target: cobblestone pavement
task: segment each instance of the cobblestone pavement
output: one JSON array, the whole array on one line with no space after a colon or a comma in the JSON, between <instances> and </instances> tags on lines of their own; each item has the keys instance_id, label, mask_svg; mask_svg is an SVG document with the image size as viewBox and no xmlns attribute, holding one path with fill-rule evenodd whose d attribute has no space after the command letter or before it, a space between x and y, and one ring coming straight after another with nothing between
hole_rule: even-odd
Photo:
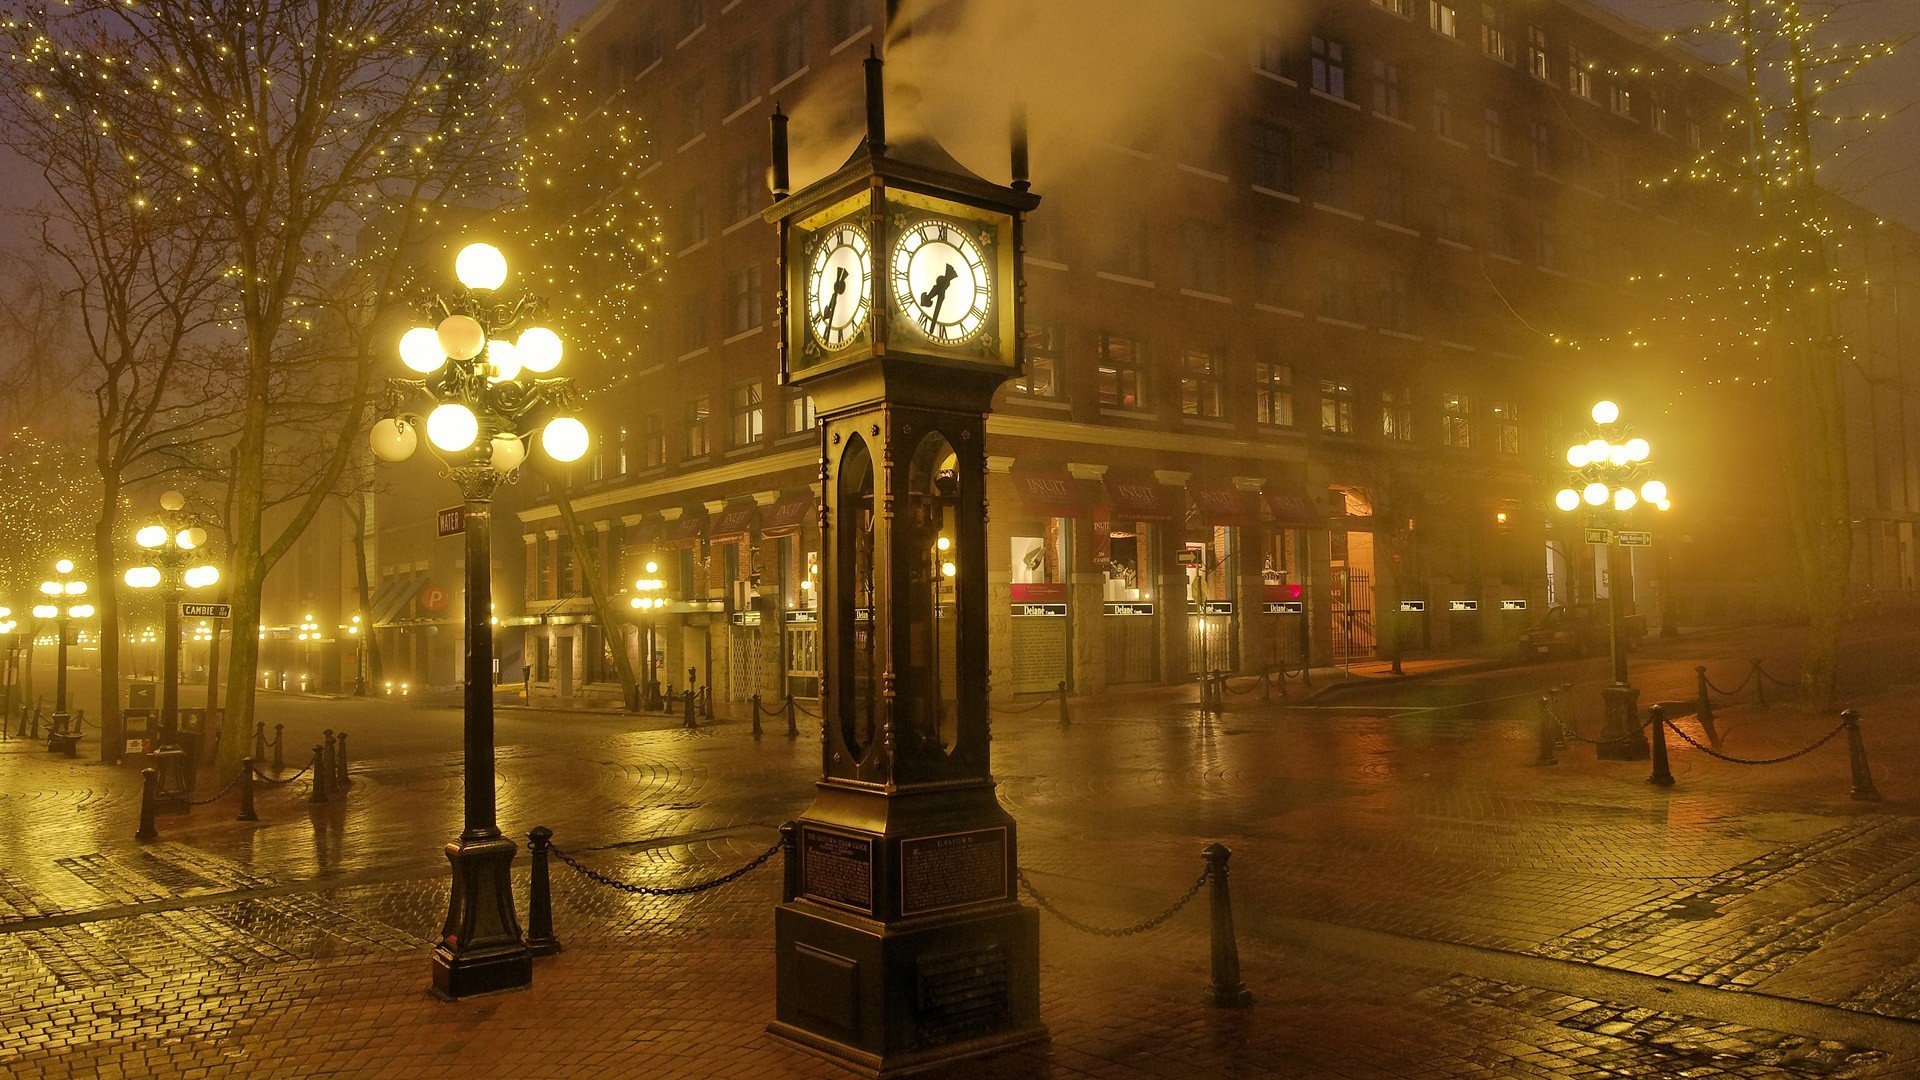
<instances>
[{"instance_id":1,"label":"cobblestone pavement","mask_svg":"<svg viewBox=\"0 0 1920 1080\"><path fill-rule=\"evenodd\" d=\"M1097 924L1130 923L1163 907L1194 878L1204 842L1228 843L1251 1010L1211 1010L1198 1003L1208 960L1204 904L1190 906L1153 934L1116 943L1042 921L1043 1003L1052 1043L955 1076L1616 1077L1914 1077L1920 1069L1920 741L1920 690L1887 667L1887 686L1859 694L1882 803L1851 800L1844 740L1779 767L1734 766L1673 741L1674 788L1649 787L1645 762L1601 762L1575 740L1551 767L1534 766L1538 688L1597 677L1589 664L1409 684L1397 694L1266 703L1242 680L1223 717L1202 718L1186 689L1080 703L1065 729L1050 708L997 720L995 765L1032 883L1063 909ZM629 898L554 867L555 919L567 951L539 962L533 989L449 1006L426 995L427 953L446 902L442 844L459 826L458 720L430 710L393 711L383 731L361 703L312 704L357 730L353 786L343 799L310 805L304 780L259 791L260 823L236 823L233 795L160 822L161 840L134 844L138 776L15 741L0 745L0 1070L16 1076L479 1075L833 1076L837 1071L770 1040L772 867L725 888L685 898ZM653 884L683 884L740 866L772 842L774 825L803 809L818 771L817 741L788 740L776 719L756 741L741 718L684 731L668 718L503 716L500 819L514 836L547 823L563 846L603 873ZM1720 709L1726 752L1764 758L1813 742L1832 719L1742 704ZM1678 654L1635 669L1651 700L1691 685L1691 659ZM1860 656L1905 654L1914 636L1898 628L1855 646ZM1566 710L1577 732L1594 734L1598 706L1583 689ZM1724 646L1730 657L1787 647L1759 633ZM1716 663L1715 678L1737 682L1746 664Z\"/></svg>"}]
</instances>

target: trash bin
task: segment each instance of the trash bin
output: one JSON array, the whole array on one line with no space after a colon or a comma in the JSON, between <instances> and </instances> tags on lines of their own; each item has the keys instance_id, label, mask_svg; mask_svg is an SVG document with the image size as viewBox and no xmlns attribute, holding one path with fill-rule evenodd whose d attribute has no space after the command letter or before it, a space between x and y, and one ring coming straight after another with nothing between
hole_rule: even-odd
<instances>
[{"instance_id":1,"label":"trash bin","mask_svg":"<svg viewBox=\"0 0 1920 1080\"><path fill-rule=\"evenodd\" d=\"M157 684L151 681L137 681L129 683L127 708L150 710L156 708Z\"/></svg>"}]
</instances>

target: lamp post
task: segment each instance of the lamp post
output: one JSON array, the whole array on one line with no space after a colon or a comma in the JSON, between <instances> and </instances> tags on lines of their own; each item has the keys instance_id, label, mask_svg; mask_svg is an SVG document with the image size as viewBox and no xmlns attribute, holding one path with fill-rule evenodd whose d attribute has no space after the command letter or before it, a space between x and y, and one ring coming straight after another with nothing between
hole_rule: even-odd
<instances>
[{"instance_id":1,"label":"lamp post","mask_svg":"<svg viewBox=\"0 0 1920 1080\"><path fill-rule=\"evenodd\" d=\"M55 730L65 730L69 719L68 704L67 650L71 620L89 618L95 613L92 605L82 600L90 587L85 580L74 576L74 563L63 557L55 563L55 577L41 582L40 591L48 599L33 610L36 618L56 621L57 639L56 666L56 705L52 720Z\"/></svg>"},{"instance_id":2,"label":"lamp post","mask_svg":"<svg viewBox=\"0 0 1920 1080\"><path fill-rule=\"evenodd\" d=\"M346 629L349 637L353 639L355 651L354 697L364 697L366 693L365 637L362 632L364 620L362 614L354 613Z\"/></svg>"},{"instance_id":3,"label":"lamp post","mask_svg":"<svg viewBox=\"0 0 1920 1080\"><path fill-rule=\"evenodd\" d=\"M1583 513L1589 542L1604 545L1608 580L1607 603L1613 683L1603 690L1604 720L1598 752L1602 758L1635 759L1647 757L1649 751L1636 720L1638 691L1629 683L1623 597L1624 560L1619 530L1636 508L1645 505L1664 513L1671 506L1665 482L1649 476L1651 444L1621 423L1619 406L1606 399L1593 405L1588 438L1569 447L1565 458L1572 471L1569 486L1556 493L1555 504L1563 513Z\"/></svg>"},{"instance_id":4,"label":"lamp post","mask_svg":"<svg viewBox=\"0 0 1920 1080\"><path fill-rule=\"evenodd\" d=\"M0 734L4 734L4 727L13 713L13 705L17 692L19 679L17 622L12 618L12 610L0 605L0 643L4 643L4 651L0 653Z\"/></svg>"},{"instance_id":5,"label":"lamp post","mask_svg":"<svg viewBox=\"0 0 1920 1080\"><path fill-rule=\"evenodd\" d=\"M206 543L207 535L184 511L186 501L180 492L170 490L161 495L161 520L138 529L134 540L153 562L128 568L123 579L133 589L164 589L161 643L161 705L158 746L155 753L158 764L158 797L160 802L182 805L190 798L192 759L178 748L179 671L182 605L187 590L209 587L221 580L218 568L208 564L189 565Z\"/></svg>"},{"instance_id":6,"label":"lamp post","mask_svg":"<svg viewBox=\"0 0 1920 1080\"><path fill-rule=\"evenodd\" d=\"M420 379L388 379L383 419L369 433L374 454L389 463L406 459L416 451L420 426L445 475L462 488L465 553L464 818L462 833L445 848L452 870L452 890L443 932L433 954L433 988L450 998L527 985L531 980L531 958L516 917L509 873L517 845L501 834L496 821L490 572L491 502L499 484L517 479L535 425L541 425L540 445L556 462L578 461L588 447L586 426L566 413L579 403L571 379L525 377L554 370L562 357L562 341L552 330L531 324L544 302L523 293L508 299L496 294L508 275L505 256L491 245L476 242L460 250L454 263L460 290L422 297L418 311L433 323L408 329L399 341L400 358Z\"/></svg>"},{"instance_id":7,"label":"lamp post","mask_svg":"<svg viewBox=\"0 0 1920 1080\"><path fill-rule=\"evenodd\" d=\"M646 577L636 579L634 586L637 595L630 600L630 606L641 613L642 623L641 640L644 670L642 682L643 708L650 711L661 708L662 704L654 661L656 650L654 612L663 609L669 602L665 595L665 582L657 576L659 569L658 562L649 559L644 566Z\"/></svg>"}]
</instances>

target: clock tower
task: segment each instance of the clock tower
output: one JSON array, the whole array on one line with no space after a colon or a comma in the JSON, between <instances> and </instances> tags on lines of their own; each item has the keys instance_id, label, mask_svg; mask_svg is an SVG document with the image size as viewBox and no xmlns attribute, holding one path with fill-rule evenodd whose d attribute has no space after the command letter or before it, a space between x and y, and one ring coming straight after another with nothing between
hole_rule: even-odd
<instances>
[{"instance_id":1,"label":"clock tower","mask_svg":"<svg viewBox=\"0 0 1920 1080\"><path fill-rule=\"evenodd\" d=\"M784 901L776 911L778 1013L770 1031L871 1076L894 1075L1045 1039L1038 1012L1038 914L1018 901L1016 824L998 802L989 762L984 422L996 389L1022 369L1021 218L1039 202L1028 190L1024 124L1015 119L1012 184L996 185L968 171L931 140L887 141L881 61L867 59L867 137L842 168L789 195L785 116L773 116L774 207L781 252L781 378L813 395L819 419L822 485L822 774L812 806L789 827Z\"/></svg>"}]
</instances>

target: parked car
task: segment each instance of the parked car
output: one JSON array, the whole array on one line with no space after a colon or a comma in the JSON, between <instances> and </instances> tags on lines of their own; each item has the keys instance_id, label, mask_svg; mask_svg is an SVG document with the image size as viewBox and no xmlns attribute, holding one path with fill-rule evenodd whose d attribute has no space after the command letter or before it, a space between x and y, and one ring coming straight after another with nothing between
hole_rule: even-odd
<instances>
[{"instance_id":1,"label":"parked car","mask_svg":"<svg viewBox=\"0 0 1920 1080\"><path fill-rule=\"evenodd\" d=\"M1521 636L1518 651L1522 661L1551 656L1567 656L1582 657L1607 651L1609 647L1608 613L1605 603L1584 603L1551 607L1542 620L1529 627ZM1622 618L1628 649L1632 648L1647 634L1647 622L1644 614L1630 614Z\"/></svg>"}]
</instances>

